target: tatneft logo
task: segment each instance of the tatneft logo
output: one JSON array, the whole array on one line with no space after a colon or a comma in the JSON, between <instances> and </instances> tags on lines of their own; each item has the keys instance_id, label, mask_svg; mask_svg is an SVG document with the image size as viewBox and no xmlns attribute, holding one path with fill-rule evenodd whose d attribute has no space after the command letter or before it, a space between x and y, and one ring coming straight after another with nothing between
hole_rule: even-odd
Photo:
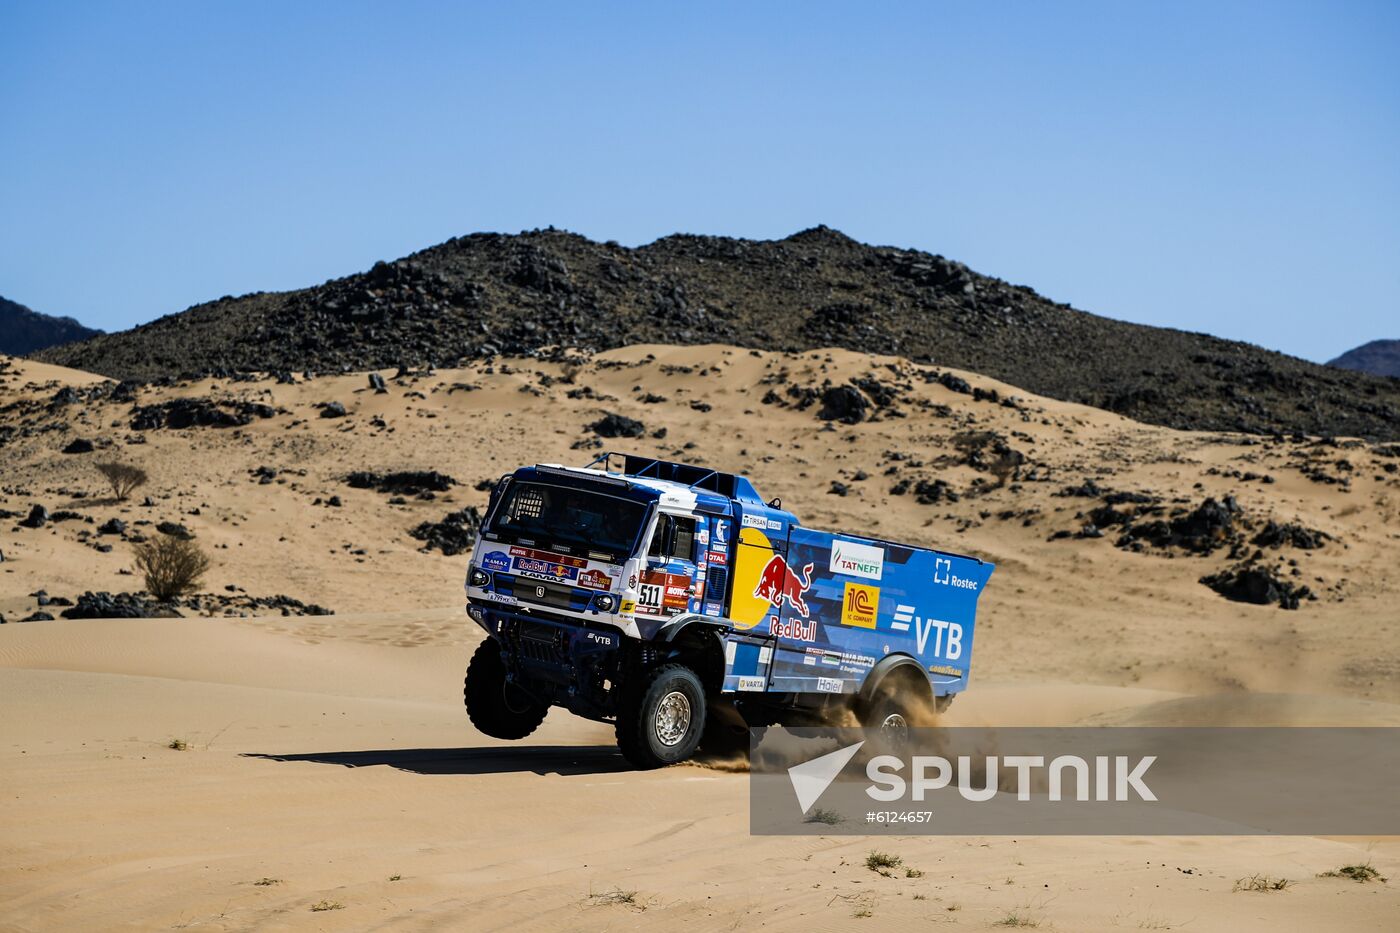
<instances>
[{"instance_id":1,"label":"tatneft logo","mask_svg":"<svg viewBox=\"0 0 1400 933\"><path fill-rule=\"evenodd\" d=\"M978 588L977 581L968 578L959 577L952 573L952 560L945 558L935 558L934 567L933 582L958 588L974 590Z\"/></svg>"},{"instance_id":2,"label":"tatneft logo","mask_svg":"<svg viewBox=\"0 0 1400 933\"><path fill-rule=\"evenodd\" d=\"M959 796L971 802L991 801L1001 790L1000 771L1015 772L1015 799L1019 802L1031 801L1033 788L1044 785L1048 801L1153 802L1158 799L1143 778L1157 756L1095 756L1088 759L1075 755L1059 755L1047 762L1045 757L1027 755L946 757L914 755L907 761L889 754L871 757L865 765L865 796L882 803L904 801L923 802L928 793L956 786ZM865 743L861 741L789 768L788 774L803 815L811 809Z\"/></svg>"},{"instance_id":3,"label":"tatneft logo","mask_svg":"<svg viewBox=\"0 0 1400 933\"><path fill-rule=\"evenodd\" d=\"M831 549L829 568L831 572L877 580L881 579L883 567L884 552L882 548L837 539Z\"/></svg>"}]
</instances>

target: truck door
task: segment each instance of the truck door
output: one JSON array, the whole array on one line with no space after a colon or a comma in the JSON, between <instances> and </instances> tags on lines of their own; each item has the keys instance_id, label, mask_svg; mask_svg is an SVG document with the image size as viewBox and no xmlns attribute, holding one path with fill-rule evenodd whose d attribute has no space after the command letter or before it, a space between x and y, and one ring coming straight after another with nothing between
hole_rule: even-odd
<instances>
[{"instance_id":1,"label":"truck door","mask_svg":"<svg viewBox=\"0 0 1400 933\"><path fill-rule=\"evenodd\" d=\"M696 611L708 616L723 616L725 612L725 602L730 572L732 520L726 517L710 516L700 518L701 523L708 523L708 529L702 528L697 537L698 559L704 574L703 592L698 595Z\"/></svg>"},{"instance_id":2,"label":"truck door","mask_svg":"<svg viewBox=\"0 0 1400 933\"><path fill-rule=\"evenodd\" d=\"M654 532L648 548L646 566L640 578L637 611L639 615L666 617L690 611L699 601L696 555L697 541L697 520L692 516L660 512L658 516Z\"/></svg>"}]
</instances>

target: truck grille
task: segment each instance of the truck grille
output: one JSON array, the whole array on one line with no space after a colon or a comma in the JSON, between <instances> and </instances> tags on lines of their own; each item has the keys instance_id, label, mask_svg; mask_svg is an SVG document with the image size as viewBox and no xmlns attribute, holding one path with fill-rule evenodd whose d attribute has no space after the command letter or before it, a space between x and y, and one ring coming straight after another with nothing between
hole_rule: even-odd
<instances>
[{"instance_id":1,"label":"truck grille","mask_svg":"<svg viewBox=\"0 0 1400 933\"><path fill-rule=\"evenodd\" d=\"M563 663L566 659L565 642L566 636L563 631L553 626L538 623L520 622L515 630L515 641L519 654L523 657L537 662L555 664Z\"/></svg>"},{"instance_id":2,"label":"truck grille","mask_svg":"<svg viewBox=\"0 0 1400 933\"><path fill-rule=\"evenodd\" d=\"M574 589L571 585L517 576L496 575L498 589L506 590L521 602L554 608L578 610L582 607L576 604Z\"/></svg>"}]
</instances>

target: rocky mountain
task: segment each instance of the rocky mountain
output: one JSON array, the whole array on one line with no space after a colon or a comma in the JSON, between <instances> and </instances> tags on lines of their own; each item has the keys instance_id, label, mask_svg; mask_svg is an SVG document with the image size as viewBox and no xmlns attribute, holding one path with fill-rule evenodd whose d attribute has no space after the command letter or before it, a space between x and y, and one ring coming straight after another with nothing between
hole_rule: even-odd
<instances>
[{"instance_id":1,"label":"rocky mountain","mask_svg":"<svg viewBox=\"0 0 1400 933\"><path fill-rule=\"evenodd\" d=\"M1328 362L1330 366L1382 376L1400 378L1400 339L1382 339L1372 341L1348 351Z\"/></svg>"},{"instance_id":2,"label":"rocky mountain","mask_svg":"<svg viewBox=\"0 0 1400 933\"><path fill-rule=\"evenodd\" d=\"M482 355L534 353L551 346L607 348L636 343L722 343L786 351L837 346L979 371L1044 395L1093 405L1176 428L1400 438L1400 387L1391 380L1329 368L1249 345L1198 334L1132 324L1089 314L928 252L861 244L829 228L816 227L773 242L676 234L635 249L551 229L512 235L474 233L353 275L297 291L221 298L127 331L44 352L41 359L121 378L149 379L190 372L362 369L431 362L442 365Z\"/></svg>"},{"instance_id":3,"label":"rocky mountain","mask_svg":"<svg viewBox=\"0 0 1400 933\"><path fill-rule=\"evenodd\" d=\"M38 313L23 305L0 296L0 353L15 355L26 355L42 349L85 339L99 335L101 331L86 327L70 317L57 317Z\"/></svg>"}]
</instances>

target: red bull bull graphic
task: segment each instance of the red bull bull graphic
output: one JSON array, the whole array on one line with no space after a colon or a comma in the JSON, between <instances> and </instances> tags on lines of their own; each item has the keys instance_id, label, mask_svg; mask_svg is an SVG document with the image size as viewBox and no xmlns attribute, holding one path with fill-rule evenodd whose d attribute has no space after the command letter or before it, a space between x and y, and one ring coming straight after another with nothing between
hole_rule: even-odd
<instances>
[{"instance_id":1,"label":"red bull bull graphic","mask_svg":"<svg viewBox=\"0 0 1400 933\"><path fill-rule=\"evenodd\" d=\"M775 554L765 566L760 575L758 583L753 592L755 598L766 600L776 607L780 607L784 601L805 619L809 616L808 607L802 596L811 586L811 574L815 565L809 562L803 566L801 577L794 573L782 556Z\"/></svg>"}]
</instances>

